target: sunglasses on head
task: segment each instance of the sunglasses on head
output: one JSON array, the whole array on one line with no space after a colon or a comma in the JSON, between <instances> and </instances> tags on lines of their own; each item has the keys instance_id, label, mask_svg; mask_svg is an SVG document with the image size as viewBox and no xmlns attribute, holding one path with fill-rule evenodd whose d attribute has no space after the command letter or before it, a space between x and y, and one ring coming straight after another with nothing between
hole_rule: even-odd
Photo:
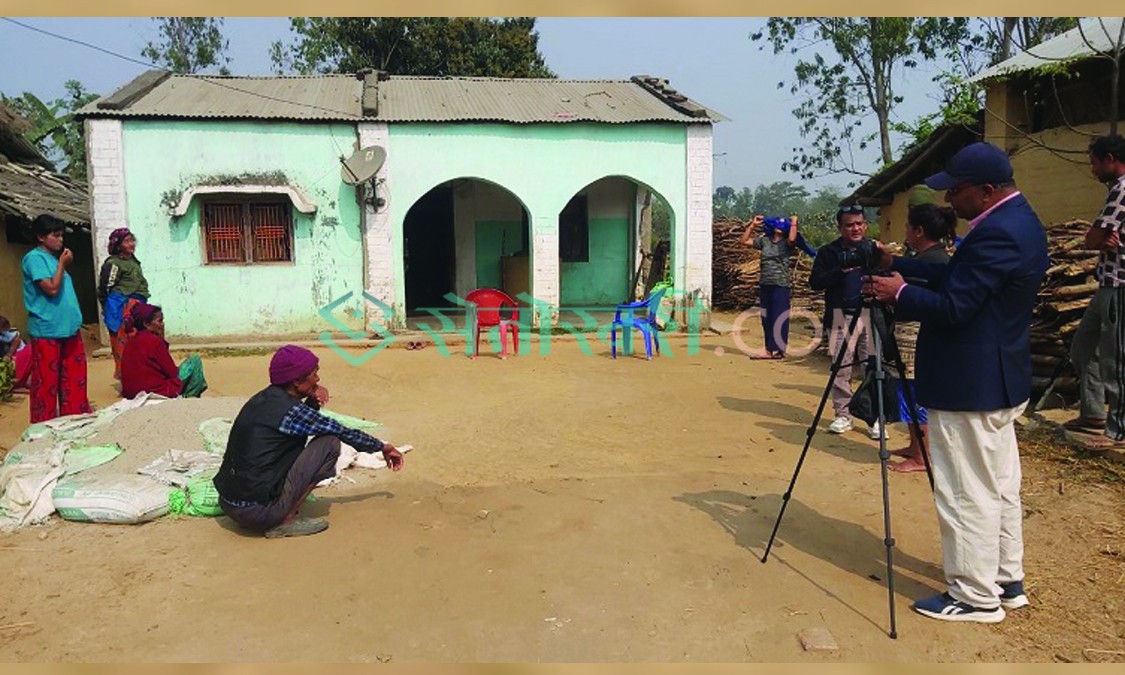
<instances>
[{"instance_id":1,"label":"sunglasses on head","mask_svg":"<svg viewBox=\"0 0 1125 675\"><path fill-rule=\"evenodd\" d=\"M850 213L864 213L864 208L862 205L854 204L853 205L841 206L838 210L839 214Z\"/></svg>"}]
</instances>

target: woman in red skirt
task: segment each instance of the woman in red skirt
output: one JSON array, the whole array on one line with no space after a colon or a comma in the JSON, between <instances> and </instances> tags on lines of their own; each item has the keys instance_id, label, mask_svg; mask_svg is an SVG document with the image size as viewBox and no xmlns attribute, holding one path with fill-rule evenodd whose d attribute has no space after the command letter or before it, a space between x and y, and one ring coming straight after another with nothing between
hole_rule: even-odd
<instances>
[{"instance_id":1,"label":"woman in red skirt","mask_svg":"<svg viewBox=\"0 0 1125 675\"><path fill-rule=\"evenodd\" d=\"M34 220L33 228L40 245L24 256L22 263L24 303L29 316L28 321L32 359L30 378L30 421L34 423L46 421L59 416L92 412L87 397L87 372L85 351L79 332L82 316L72 282L66 268L73 260L73 253L63 243L64 222L45 213Z\"/></svg>"}]
</instances>

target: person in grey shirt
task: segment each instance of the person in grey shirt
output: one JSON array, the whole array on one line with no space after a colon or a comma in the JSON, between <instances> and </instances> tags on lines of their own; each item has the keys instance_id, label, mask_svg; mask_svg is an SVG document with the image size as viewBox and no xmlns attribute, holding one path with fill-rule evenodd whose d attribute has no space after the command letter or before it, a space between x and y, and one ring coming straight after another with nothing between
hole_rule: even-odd
<instances>
[{"instance_id":1,"label":"person in grey shirt","mask_svg":"<svg viewBox=\"0 0 1125 675\"><path fill-rule=\"evenodd\" d=\"M791 295L791 261L797 250L798 217L794 215L790 219L789 226L784 230L774 227L768 227L766 232L754 238L754 231L763 225L765 218L761 215L755 215L741 236L741 243L761 250L760 275L760 296L761 316L766 346L766 355L751 357L780 359L784 357L788 341L789 315Z\"/></svg>"}]
</instances>

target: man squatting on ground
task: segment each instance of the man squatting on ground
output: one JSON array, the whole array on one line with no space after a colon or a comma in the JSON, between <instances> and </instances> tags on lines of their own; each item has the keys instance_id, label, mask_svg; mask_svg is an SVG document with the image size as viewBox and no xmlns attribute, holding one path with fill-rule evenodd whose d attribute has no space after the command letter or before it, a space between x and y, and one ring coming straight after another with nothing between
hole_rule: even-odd
<instances>
[{"instance_id":1,"label":"man squatting on ground","mask_svg":"<svg viewBox=\"0 0 1125 675\"><path fill-rule=\"evenodd\" d=\"M317 412L328 400L328 391L319 385L318 359L310 350L287 344L276 351L269 365L270 385L250 398L241 410L232 427L223 462L214 480L223 512L241 527L263 533L268 538L315 534L328 528L327 520L297 518L298 509L318 482L334 476L342 440L361 452L382 452L388 467L397 472L403 465L403 455L393 446L358 430L348 428Z\"/></svg>"},{"instance_id":2,"label":"man squatting on ground","mask_svg":"<svg viewBox=\"0 0 1125 675\"><path fill-rule=\"evenodd\" d=\"M1099 433L1098 437L1086 443L1088 448L1096 451L1125 446L1125 370L1122 359L1125 348L1125 334L1121 329L1121 318L1125 312L1125 250L1122 246L1122 230L1125 225L1125 139L1120 134L1095 138L1088 147L1091 171L1096 178L1109 186L1109 193L1103 209L1086 234L1086 248L1100 251L1095 274L1098 284L1095 294L1085 311L1071 343L1070 358L1080 378L1080 412L1078 418L1066 421L1063 426L1072 430Z\"/></svg>"},{"instance_id":3,"label":"man squatting on ground","mask_svg":"<svg viewBox=\"0 0 1125 675\"><path fill-rule=\"evenodd\" d=\"M867 277L864 292L881 302L895 305L896 318L920 321L915 364L918 403L928 408L935 500L941 534L943 563L948 591L913 603L920 614L941 620L995 623L1004 619L1004 610L1025 606L1019 456L1013 422L1026 408L1031 388L1030 328L1032 308L1048 264L1046 234L1038 217L1014 185L1012 167L1003 150L989 143L974 143L955 154L944 171L925 179L929 188L945 191L945 198L961 218L969 220L969 231L947 266L892 256L880 245L881 268L891 267L894 275ZM904 283L903 276L925 279L930 288Z\"/></svg>"}]
</instances>

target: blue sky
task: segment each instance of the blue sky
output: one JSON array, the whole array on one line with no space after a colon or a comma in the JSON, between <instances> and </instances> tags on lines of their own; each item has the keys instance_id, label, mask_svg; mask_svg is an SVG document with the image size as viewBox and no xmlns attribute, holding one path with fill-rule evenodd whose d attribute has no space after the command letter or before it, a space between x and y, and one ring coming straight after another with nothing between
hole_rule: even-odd
<instances>
[{"instance_id":1,"label":"blue sky","mask_svg":"<svg viewBox=\"0 0 1125 675\"><path fill-rule=\"evenodd\" d=\"M798 101L785 89L777 90L777 82L790 76L796 57L774 54L748 38L764 24L764 19L729 17L701 18L542 18L537 21L541 50L548 64L560 77L582 79L616 79L644 73L667 78L673 87L732 119L715 127L714 186L729 185L737 188L781 180L801 182L795 175L781 172L780 165L802 141L791 111ZM27 90L47 100L63 95L63 81L77 78L90 90L104 94L116 89L144 70L143 66L0 21L0 40L8 57L0 61L0 92L14 96ZM150 17L117 18L20 18L25 23L138 59L145 43L156 38L155 24ZM229 41L232 73L238 75L270 74L269 45L275 39L290 39L288 19L282 17L226 18L224 32ZM899 88L906 100L897 113L909 121L936 108L935 89L927 72L915 73ZM849 179L839 176L804 182L813 191L822 186L845 186ZM873 168L876 154L870 151L866 163Z\"/></svg>"}]
</instances>

